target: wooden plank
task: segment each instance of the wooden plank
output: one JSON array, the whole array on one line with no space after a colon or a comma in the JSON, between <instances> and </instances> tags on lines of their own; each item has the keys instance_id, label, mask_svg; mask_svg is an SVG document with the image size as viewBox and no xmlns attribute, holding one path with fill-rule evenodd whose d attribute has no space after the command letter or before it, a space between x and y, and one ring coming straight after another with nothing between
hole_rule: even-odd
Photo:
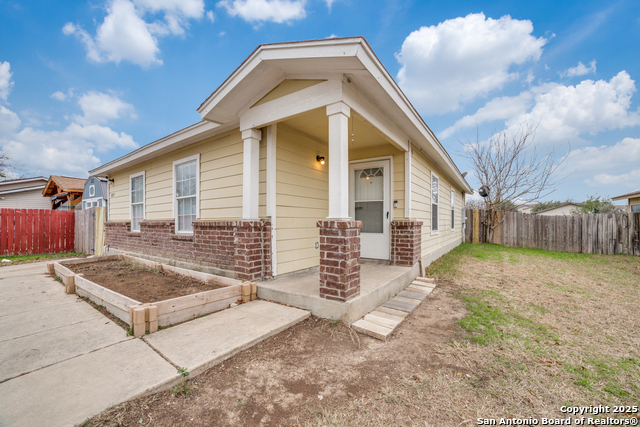
<instances>
[{"instance_id":1,"label":"wooden plank","mask_svg":"<svg viewBox=\"0 0 640 427\"><path fill-rule=\"evenodd\" d=\"M33 235L33 213L31 209L27 209L26 212L26 220L25 224L26 230L25 229L26 241L26 252L24 253L30 254L34 254Z\"/></svg>"},{"instance_id":2,"label":"wooden plank","mask_svg":"<svg viewBox=\"0 0 640 427\"><path fill-rule=\"evenodd\" d=\"M364 316L364 320L393 330L405 319L402 319L400 321L389 319L384 317L380 317L372 313L370 313Z\"/></svg>"},{"instance_id":3,"label":"wooden plank","mask_svg":"<svg viewBox=\"0 0 640 427\"><path fill-rule=\"evenodd\" d=\"M372 323L366 320L360 319L352 324L351 327L358 332L368 335L381 340L386 340L387 336L391 334L392 330L388 328Z\"/></svg>"},{"instance_id":4,"label":"wooden plank","mask_svg":"<svg viewBox=\"0 0 640 427\"><path fill-rule=\"evenodd\" d=\"M397 296L402 297L410 299L423 301L427 296L427 295L421 292L416 292L409 290L402 290Z\"/></svg>"},{"instance_id":5,"label":"wooden plank","mask_svg":"<svg viewBox=\"0 0 640 427\"><path fill-rule=\"evenodd\" d=\"M94 229L95 237L95 255L100 256L104 255L104 225L106 213L106 207L96 207L96 212L95 231Z\"/></svg>"},{"instance_id":6,"label":"wooden plank","mask_svg":"<svg viewBox=\"0 0 640 427\"><path fill-rule=\"evenodd\" d=\"M88 298L93 302L98 305L102 305L110 313L111 313L127 324L129 324L129 313L104 301L96 296L82 289L76 287L76 295Z\"/></svg>"},{"instance_id":7,"label":"wooden plank","mask_svg":"<svg viewBox=\"0 0 640 427\"><path fill-rule=\"evenodd\" d=\"M109 303L116 307L117 307L128 312L129 306L136 305L141 305L142 303L90 281L82 276L76 276L75 282L76 288L80 288L96 296L104 301Z\"/></svg>"},{"instance_id":8,"label":"wooden plank","mask_svg":"<svg viewBox=\"0 0 640 427\"><path fill-rule=\"evenodd\" d=\"M44 236L43 253L50 253L49 244L50 246L49 239L50 230L49 226L50 216L51 211L47 210L45 210L43 214L44 219L43 224L44 232Z\"/></svg>"},{"instance_id":9,"label":"wooden plank","mask_svg":"<svg viewBox=\"0 0 640 427\"><path fill-rule=\"evenodd\" d=\"M14 234L14 247L13 254L20 254L21 246L21 238L22 234L21 221L22 220L21 215L21 211L18 209L16 209L14 219L15 217Z\"/></svg>"},{"instance_id":10,"label":"wooden plank","mask_svg":"<svg viewBox=\"0 0 640 427\"><path fill-rule=\"evenodd\" d=\"M400 322L402 322L407 315L406 313L402 312L403 316L396 315L392 314L376 309L370 313L376 316L381 317Z\"/></svg>"},{"instance_id":11,"label":"wooden plank","mask_svg":"<svg viewBox=\"0 0 640 427\"><path fill-rule=\"evenodd\" d=\"M472 239L472 243L479 243L480 221L480 217L479 210L477 209L473 209L473 223L472 232L473 230Z\"/></svg>"},{"instance_id":12,"label":"wooden plank","mask_svg":"<svg viewBox=\"0 0 640 427\"><path fill-rule=\"evenodd\" d=\"M158 308L158 324L161 326L166 326L193 319L193 318L219 311L229 308L232 304L236 303L238 299L237 296L225 299L211 302L207 304L201 305L178 311L167 313L161 315Z\"/></svg>"},{"instance_id":13,"label":"wooden plank","mask_svg":"<svg viewBox=\"0 0 640 427\"><path fill-rule=\"evenodd\" d=\"M199 280L203 281L203 282L216 284L222 286L233 286L238 284L242 281L239 280L210 274L173 266L165 264L162 264L162 268L166 271L172 272Z\"/></svg>"},{"instance_id":14,"label":"wooden plank","mask_svg":"<svg viewBox=\"0 0 640 427\"><path fill-rule=\"evenodd\" d=\"M158 308L158 316L191 308L201 305L209 304L209 303L233 298L240 299L242 295L241 290L243 285L233 285L225 288L202 292L190 295L175 298L157 302L155 304Z\"/></svg>"},{"instance_id":15,"label":"wooden plank","mask_svg":"<svg viewBox=\"0 0 640 427\"><path fill-rule=\"evenodd\" d=\"M385 313L396 316L404 318L408 316L408 312L403 311L390 308L382 306L379 306L373 311Z\"/></svg>"},{"instance_id":16,"label":"wooden plank","mask_svg":"<svg viewBox=\"0 0 640 427\"><path fill-rule=\"evenodd\" d=\"M2 208L0 211L0 255L5 255L7 252L7 240L8 236L7 223L7 217L8 213L6 208Z\"/></svg>"},{"instance_id":17,"label":"wooden plank","mask_svg":"<svg viewBox=\"0 0 640 427\"><path fill-rule=\"evenodd\" d=\"M111 255L99 257L85 258L74 258L66 259L58 261L59 264L66 265L82 264L95 263L105 262L112 261L122 259L122 255L118 254L116 255Z\"/></svg>"},{"instance_id":18,"label":"wooden plank","mask_svg":"<svg viewBox=\"0 0 640 427\"><path fill-rule=\"evenodd\" d=\"M420 301L410 302L400 300L396 297L382 304L382 307L389 308L396 310L403 311L409 313L413 311Z\"/></svg>"}]
</instances>

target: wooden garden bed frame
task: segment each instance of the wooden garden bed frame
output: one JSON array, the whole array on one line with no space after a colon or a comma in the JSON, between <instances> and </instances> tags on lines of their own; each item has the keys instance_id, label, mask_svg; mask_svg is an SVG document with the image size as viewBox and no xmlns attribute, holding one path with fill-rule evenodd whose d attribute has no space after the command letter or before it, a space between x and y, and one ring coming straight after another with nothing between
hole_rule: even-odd
<instances>
[{"instance_id":1,"label":"wooden garden bed frame","mask_svg":"<svg viewBox=\"0 0 640 427\"><path fill-rule=\"evenodd\" d=\"M60 278L65 287L67 293L75 293L80 296L88 298L97 305L101 305L124 322L133 327L133 334L137 337L145 335L146 330L150 333L156 332L159 326L167 326L225 309L238 302L247 302L256 299L257 284L168 265L126 255L121 254L81 259L69 259L48 264L48 269L51 276ZM90 281L69 269L66 265L104 262L114 260L125 260L152 268L185 276L208 283L214 283L222 288L145 304Z\"/></svg>"}]
</instances>

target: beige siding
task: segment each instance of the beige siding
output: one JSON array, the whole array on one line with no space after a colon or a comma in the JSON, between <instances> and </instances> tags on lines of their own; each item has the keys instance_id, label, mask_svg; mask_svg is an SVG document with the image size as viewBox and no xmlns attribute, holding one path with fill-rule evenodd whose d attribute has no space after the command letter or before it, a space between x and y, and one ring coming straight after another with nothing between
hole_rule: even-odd
<instances>
[{"instance_id":1,"label":"beige siding","mask_svg":"<svg viewBox=\"0 0 640 427\"><path fill-rule=\"evenodd\" d=\"M462 217L463 199L462 192L458 187L453 187L455 194L455 228L451 230L451 207L450 198L452 183L445 174L441 171L423 154L418 149L414 149L412 157L412 217L423 222L422 231L422 257L436 252L445 247L462 241ZM439 178L439 229L438 234L431 235L431 174L432 170Z\"/></svg>"},{"instance_id":2,"label":"beige siding","mask_svg":"<svg viewBox=\"0 0 640 427\"><path fill-rule=\"evenodd\" d=\"M630 198L628 204L628 212L632 212L632 206L639 205L640 205L640 197L636 197L634 198Z\"/></svg>"},{"instance_id":3,"label":"beige siding","mask_svg":"<svg viewBox=\"0 0 640 427\"><path fill-rule=\"evenodd\" d=\"M51 209L51 204L48 197L43 197L42 193L42 189L37 189L35 190L31 190L14 193L5 194L0 197L0 208L21 209Z\"/></svg>"},{"instance_id":4,"label":"beige siding","mask_svg":"<svg viewBox=\"0 0 640 427\"><path fill-rule=\"evenodd\" d=\"M404 153L390 144L388 145L359 149L353 149L349 151L349 159L350 161L389 156L393 156L392 164L393 174L393 182L391 198L391 203L398 200L398 207L393 209L393 218L397 220L404 218L404 202L405 198L404 179L405 170L404 163Z\"/></svg>"},{"instance_id":5,"label":"beige siding","mask_svg":"<svg viewBox=\"0 0 640 427\"><path fill-rule=\"evenodd\" d=\"M280 125L277 132L276 153L276 204L277 226L277 271L279 275L289 272L313 267L319 264L319 250L314 247L319 240L319 233L316 222L325 218L328 214L328 164L320 165L316 160L316 156L321 154L326 156L327 146L288 130Z\"/></svg>"},{"instance_id":6,"label":"beige siding","mask_svg":"<svg viewBox=\"0 0 640 427\"><path fill-rule=\"evenodd\" d=\"M145 171L145 218L152 220L173 219L173 162L200 153L200 219L239 219L242 214L242 160L243 146L240 132L235 130L185 147L116 173L111 176L116 182L110 184L110 219L117 221L129 220L129 175Z\"/></svg>"}]
</instances>

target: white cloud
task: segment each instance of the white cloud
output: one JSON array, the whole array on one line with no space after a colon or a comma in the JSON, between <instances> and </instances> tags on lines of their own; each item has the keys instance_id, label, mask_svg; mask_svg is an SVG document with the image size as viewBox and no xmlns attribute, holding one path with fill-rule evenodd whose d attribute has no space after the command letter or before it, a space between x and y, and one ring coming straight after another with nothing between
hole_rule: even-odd
<instances>
[{"instance_id":1,"label":"white cloud","mask_svg":"<svg viewBox=\"0 0 640 427\"><path fill-rule=\"evenodd\" d=\"M608 185L635 190L638 188L638 182L640 182L640 169L634 169L629 172L616 175L605 173L599 174L590 179L585 180L584 182L592 186L603 186ZM614 194L613 198L618 194Z\"/></svg>"},{"instance_id":2,"label":"white cloud","mask_svg":"<svg viewBox=\"0 0 640 427\"><path fill-rule=\"evenodd\" d=\"M13 85L12 74L10 70L10 62L0 62L0 97L3 101L7 101L7 99L11 91Z\"/></svg>"},{"instance_id":3,"label":"white cloud","mask_svg":"<svg viewBox=\"0 0 640 427\"><path fill-rule=\"evenodd\" d=\"M601 80L597 81L585 80L575 86L549 83L534 87L514 97L502 97L491 100L474 114L463 117L440 134L443 139L464 128L472 127L481 123L504 119L507 131L516 132L521 128L522 124L537 125L536 140L541 143L563 141L580 142L580 135L587 133L594 134L609 130L640 125L640 112L630 111L632 94L636 91L634 80L623 70L609 81Z\"/></svg>"},{"instance_id":4,"label":"white cloud","mask_svg":"<svg viewBox=\"0 0 640 427\"><path fill-rule=\"evenodd\" d=\"M567 170L575 171L579 176L589 176L584 182L592 186L603 186L616 184L634 187L638 187L640 179L630 180L640 163L640 138L624 138L623 140L613 145L592 146L575 149L571 152L567 160Z\"/></svg>"},{"instance_id":5,"label":"white cloud","mask_svg":"<svg viewBox=\"0 0 640 427\"><path fill-rule=\"evenodd\" d=\"M305 11L306 0L224 0L217 3L217 6L225 8L228 14L234 17L238 16L248 22L253 22L270 21L280 23L298 19L302 19L306 17L306 9Z\"/></svg>"},{"instance_id":6,"label":"white cloud","mask_svg":"<svg viewBox=\"0 0 640 427\"><path fill-rule=\"evenodd\" d=\"M80 96L78 103L83 112L84 116L75 116L75 120L79 123L87 124L96 123L105 123L109 120L121 118L121 114L127 112L131 112L131 118L137 118L133 112L134 106L123 101L116 96L98 92L91 91Z\"/></svg>"},{"instance_id":7,"label":"white cloud","mask_svg":"<svg viewBox=\"0 0 640 427\"><path fill-rule=\"evenodd\" d=\"M213 11L207 11L206 14L207 19L212 23L214 23L216 18L215 13L214 15Z\"/></svg>"},{"instance_id":8,"label":"white cloud","mask_svg":"<svg viewBox=\"0 0 640 427\"><path fill-rule=\"evenodd\" d=\"M397 77L400 85L420 111L427 114L445 113L459 109L462 104L501 88L505 83L518 78L518 73L510 71L512 66L539 59L547 39L532 37L533 26L530 21L513 19L507 15L495 20L479 13L444 21L436 26L424 27L411 33L404 41L400 52L395 55L402 66Z\"/></svg>"},{"instance_id":9,"label":"white cloud","mask_svg":"<svg viewBox=\"0 0 640 427\"><path fill-rule=\"evenodd\" d=\"M325 0L326 3L329 10L329 12L331 12L332 6L332 4L337 0Z\"/></svg>"},{"instance_id":10,"label":"white cloud","mask_svg":"<svg viewBox=\"0 0 640 427\"><path fill-rule=\"evenodd\" d=\"M60 101L64 101L68 99L73 97L74 93L74 89L73 88L69 88L66 93L65 93L61 91L57 91L50 95L51 98Z\"/></svg>"},{"instance_id":11,"label":"white cloud","mask_svg":"<svg viewBox=\"0 0 640 427\"><path fill-rule=\"evenodd\" d=\"M455 124L446 129L437 136L442 139L446 139L454 133L461 129L475 126L485 122L490 122L496 120L506 120L525 113L530 105L533 96L530 92L526 91L517 96L511 97L507 96L503 97L495 98L488 102L474 114L465 116L457 121Z\"/></svg>"},{"instance_id":12,"label":"white cloud","mask_svg":"<svg viewBox=\"0 0 640 427\"><path fill-rule=\"evenodd\" d=\"M173 35L183 36L189 24L189 19L201 19L205 13L203 0L137 0L133 2L129 0L112 0L107 7L107 15L102 23L98 26L95 38L77 24L67 23L63 28L63 33L67 35L74 35L84 44L87 51L87 58L94 62L114 62L118 64L122 61L129 61L144 68L163 63L159 56L158 37ZM164 20L148 22L144 19L153 14L163 13Z\"/></svg>"},{"instance_id":13,"label":"white cloud","mask_svg":"<svg viewBox=\"0 0 640 427\"><path fill-rule=\"evenodd\" d=\"M578 64L576 67L572 67L564 71L559 73L561 77L570 77L581 76L586 75L591 73L596 74L596 61L594 60L589 63L589 67L586 67L582 62L578 62Z\"/></svg>"},{"instance_id":14,"label":"white cloud","mask_svg":"<svg viewBox=\"0 0 640 427\"><path fill-rule=\"evenodd\" d=\"M111 119L117 119L125 113L134 111L132 106L113 95L96 92L89 92L81 96L78 102L83 112L83 116L73 116L73 121L62 130L44 130L37 128L38 121L32 120L30 110L26 110L21 113L27 121L27 126L15 112L0 105L0 151L4 152L14 164L20 165L27 173L60 173L79 176L86 176L88 170L99 165L100 161L95 152L103 153L116 148L131 150L138 147L132 136L123 132L119 133L101 124Z\"/></svg>"}]
</instances>

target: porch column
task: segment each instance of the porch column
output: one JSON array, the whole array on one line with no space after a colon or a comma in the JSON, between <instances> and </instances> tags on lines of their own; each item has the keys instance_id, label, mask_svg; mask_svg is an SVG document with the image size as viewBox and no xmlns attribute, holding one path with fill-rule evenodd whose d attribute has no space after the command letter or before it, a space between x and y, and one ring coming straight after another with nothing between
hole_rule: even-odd
<instances>
[{"instance_id":1,"label":"porch column","mask_svg":"<svg viewBox=\"0 0 640 427\"><path fill-rule=\"evenodd\" d=\"M255 128L242 131L242 137L244 142L243 161L243 201L242 216L245 220L249 219L254 220L259 219L259 146L262 135L260 130Z\"/></svg>"},{"instance_id":2,"label":"porch column","mask_svg":"<svg viewBox=\"0 0 640 427\"><path fill-rule=\"evenodd\" d=\"M350 107L341 102L326 106L326 110L329 121L329 130L328 141L329 151L328 155L329 175L329 214L327 219L336 219L349 220L349 182L348 143L349 139L348 130L348 120L350 116Z\"/></svg>"}]
</instances>

